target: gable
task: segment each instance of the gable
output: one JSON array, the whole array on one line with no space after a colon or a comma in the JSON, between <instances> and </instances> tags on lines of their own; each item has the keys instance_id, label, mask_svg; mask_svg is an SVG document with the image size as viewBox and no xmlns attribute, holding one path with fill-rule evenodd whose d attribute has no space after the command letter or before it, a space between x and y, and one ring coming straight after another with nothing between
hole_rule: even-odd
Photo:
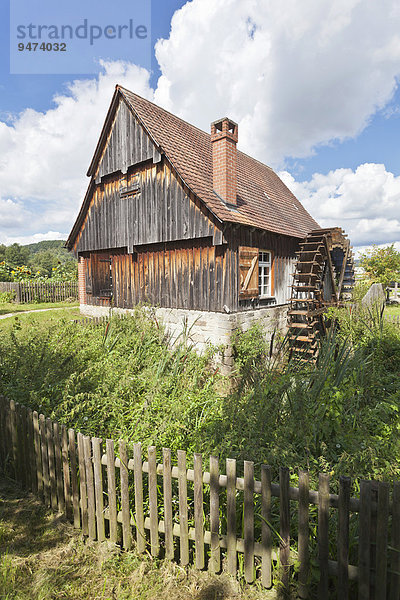
<instances>
[{"instance_id":1,"label":"gable","mask_svg":"<svg viewBox=\"0 0 400 600\"><path fill-rule=\"evenodd\" d=\"M119 94L117 106L114 109L114 114L107 139L103 143L102 153L98 159L98 166L95 172L96 183L100 183L102 177L121 171L124 175L130 166L152 159L157 163L159 159L159 154L156 147L142 126L135 117L123 98ZM100 152L96 151L95 157Z\"/></svg>"}]
</instances>

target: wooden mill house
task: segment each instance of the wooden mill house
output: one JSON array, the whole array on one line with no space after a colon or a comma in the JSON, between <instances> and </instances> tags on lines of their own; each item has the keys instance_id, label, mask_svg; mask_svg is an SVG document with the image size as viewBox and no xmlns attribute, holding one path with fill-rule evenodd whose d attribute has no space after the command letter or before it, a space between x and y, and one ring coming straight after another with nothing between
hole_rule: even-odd
<instances>
[{"instance_id":1,"label":"wooden mill house","mask_svg":"<svg viewBox=\"0 0 400 600\"><path fill-rule=\"evenodd\" d=\"M211 123L210 135L147 100L117 85L88 173L90 181L86 195L66 245L79 259L79 296L82 313L93 315L108 313L109 309L127 311L139 303L151 305L167 327L178 333L184 321L191 327L191 335L200 347L209 342L227 346L225 361L230 362L229 344L232 331L239 327L247 328L253 321L260 320L269 334L276 328L284 328L292 274L300 239L319 226L271 168L237 150L238 125L227 117Z\"/></svg>"}]
</instances>

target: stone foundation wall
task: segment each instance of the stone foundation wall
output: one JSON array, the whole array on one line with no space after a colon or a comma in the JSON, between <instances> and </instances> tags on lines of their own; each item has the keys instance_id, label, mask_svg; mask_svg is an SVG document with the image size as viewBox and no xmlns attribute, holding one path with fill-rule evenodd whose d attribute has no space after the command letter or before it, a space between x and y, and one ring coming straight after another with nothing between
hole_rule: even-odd
<instances>
[{"instance_id":1,"label":"stone foundation wall","mask_svg":"<svg viewBox=\"0 0 400 600\"><path fill-rule=\"evenodd\" d=\"M232 333L239 328L245 331L249 329L253 323L257 322L261 323L267 339L271 338L273 332L277 330L284 334L287 329L287 305L277 305L230 314L168 308L156 308L152 309L157 319L164 324L172 336L174 342L185 329L191 340L200 352L204 351L208 345L223 346L220 363L223 371L227 373L231 370L233 363L231 341ZM81 303L80 309L82 314L89 316L105 316L109 314L110 309L106 307L94 306ZM113 308L114 313L128 314L133 311L127 309Z\"/></svg>"}]
</instances>

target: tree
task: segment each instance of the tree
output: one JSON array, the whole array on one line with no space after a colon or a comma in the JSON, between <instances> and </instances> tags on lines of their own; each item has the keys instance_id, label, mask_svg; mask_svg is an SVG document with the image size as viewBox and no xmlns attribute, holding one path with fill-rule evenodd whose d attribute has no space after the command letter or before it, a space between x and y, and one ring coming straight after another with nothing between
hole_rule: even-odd
<instances>
[{"instance_id":1,"label":"tree","mask_svg":"<svg viewBox=\"0 0 400 600\"><path fill-rule=\"evenodd\" d=\"M21 246L17 243L14 243L6 248L5 253L5 259L7 263L14 267L21 266L27 264L29 259L29 251L25 248Z\"/></svg>"},{"instance_id":2,"label":"tree","mask_svg":"<svg viewBox=\"0 0 400 600\"><path fill-rule=\"evenodd\" d=\"M375 245L362 254L360 260L360 266L364 269L366 277L373 283L382 283L385 288L393 282L400 282L400 252L395 249L394 244L384 247L379 247Z\"/></svg>"}]
</instances>

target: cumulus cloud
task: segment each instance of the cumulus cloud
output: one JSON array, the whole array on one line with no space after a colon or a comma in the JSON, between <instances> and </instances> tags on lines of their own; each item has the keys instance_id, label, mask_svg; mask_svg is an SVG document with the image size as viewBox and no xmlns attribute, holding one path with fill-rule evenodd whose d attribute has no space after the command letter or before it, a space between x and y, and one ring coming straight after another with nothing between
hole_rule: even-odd
<instances>
[{"instance_id":1,"label":"cumulus cloud","mask_svg":"<svg viewBox=\"0 0 400 600\"><path fill-rule=\"evenodd\" d=\"M169 39L157 42L156 54L162 73L155 96L157 101L207 130L210 122L227 114L239 123L239 142L243 150L276 167L281 167L286 156L303 157L310 154L317 145L357 135L366 125L371 116L391 99L400 69L400 4L394 0L371 1L365 0L337 0L333 2L286 0L284 4L278 0L192 0L174 14Z\"/></svg>"},{"instance_id":2,"label":"cumulus cloud","mask_svg":"<svg viewBox=\"0 0 400 600\"><path fill-rule=\"evenodd\" d=\"M97 78L73 81L67 88L64 94L58 94L53 99L53 107L43 113L28 108L19 115L10 116L8 122L0 122L0 240L21 237L21 230L30 235L48 229L68 232L78 211L87 185L86 170L89 165L116 83L135 89L141 96L152 97L153 93L149 85L149 72L134 65L120 61L102 63L102 71Z\"/></svg>"},{"instance_id":3,"label":"cumulus cloud","mask_svg":"<svg viewBox=\"0 0 400 600\"><path fill-rule=\"evenodd\" d=\"M28 109L0 123L0 240L33 235L40 231L68 232L78 211L87 183L85 173L98 138L115 85L119 83L155 101L206 130L213 119L227 115L239 122L239 143L243 150L277 168L284 168L286 158L306 156L315 151L318 145L355 136L366 126L374 113L388 105L395 89L400 67L400 5L394 0L336 0L333 4L314 0L287 0L284 4L277 0L191 0L174 14L168 39L158 41L155 51L162 73L155 90L150 89L148 71L126 62L103 62L98 78L74 81L53 98L53 106L44 113ZM398 186L398 180L380 165L361 165L354 180L348 170L338 170L328 176L317 175L309 182L311 195L330 198L334 193L335 203L347 198L348 224L360 244L375 237L397 237L399 221L393 213ZM323 223L330 221L337 225L337 217L342 215L329 201L325 202L323 214L318 200L313 204L306 196L305 202L311 213ZM300 198L304 187L293 180L291 184L299 187Z\"/></svg>"},{"instance_id":4,"label":"cumulus cloud","mask_svg":"<svg viewBox=\"0 0 400 600\"><path fill-rule=\"evenodd\" d=\"M348 169L339 169L332 171L325 175L317 173L308 181L299 182L287 171L280 172L280 177L300 200L322 227L339 226L346 230L354 246L369 246L373 244L388 244L400 240L400 176L396 177L385 169L383 164L366 163L359 166L356 170Z\"/></svg>"}]
</instances>

